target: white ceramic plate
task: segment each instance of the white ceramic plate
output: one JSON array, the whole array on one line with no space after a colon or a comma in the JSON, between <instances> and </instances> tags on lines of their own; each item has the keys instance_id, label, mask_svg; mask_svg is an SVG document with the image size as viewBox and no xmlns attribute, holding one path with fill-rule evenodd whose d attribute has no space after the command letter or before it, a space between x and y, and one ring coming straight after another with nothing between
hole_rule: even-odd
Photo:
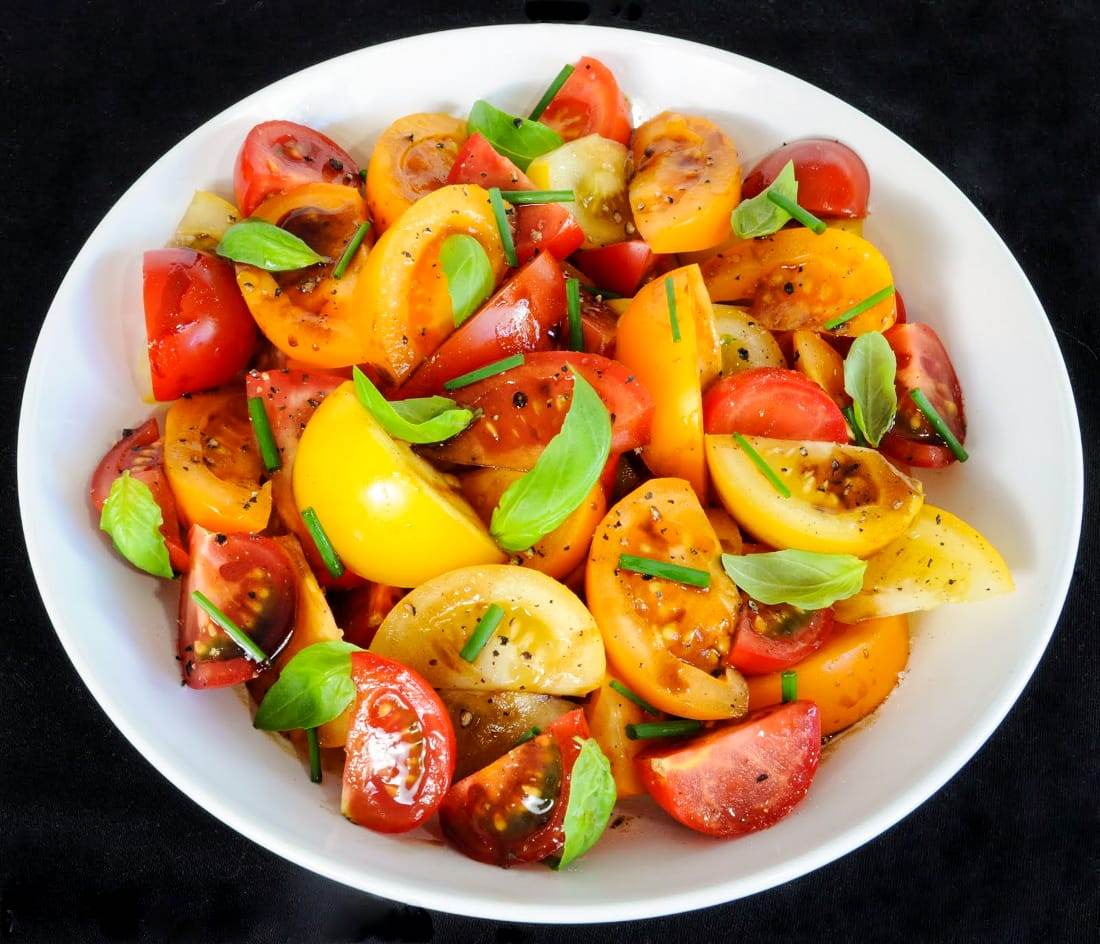
<instances>
[{"instance_id":1,"label":"white ceramic plate","mask_svg":"<svg viewBox=\"0 0 1100 944\"><path fill-rule=\"evenodd\" d=\"M456 913L530 922L596 922L666 914L735 899L797 877L853 849L902 818L952 776L993 731L1023 688L1051 635L1068 589L1077 547L1082 507L1082 461L1076 413L1063 361L1040 303L1006 246L962 193L920 155L880 125L834 97L769 67L716 49L649 34L586 27L538 25L474 29L421 36L361 50L303 71L247 98L204 125L162 157L117 203L81 250L57 293L34 352L23 403L19 439L19 495L30 557L47 610L77 671L114 723L161 772L205 809L251 839L318 873L388 898ZM856 148L869 166L874 188L867 235L886 252L913 319L931 321L947 345L967 392L970 462L924 477L931 498L975 525L1002 550L1017 580L1014 596L917 617L910 666L901 685L875 717L828 752L806 801L776 828L733 842L715 842L684 830L655 810L612 833L565 875L539 867L499 870L464 859L424 834L392 839L350 825L338 813L338 783L311 786L298 760L274 738L257 735L237 692L181 689L173 653L175 586L164 587L122 565L96 529L85 498L89 474L122 427L135 424L148 412L129 380L133 345L141 343L140 253L165 243L196 187L231 194L231 167L240 142L253 123L274 118L294 119L327 131L364 163L376 134L400 114L437 110L462 115L478 96L522 114L563 63L592 53L610 65L642 119L666 107L702 113L720 122L750 161L782 141L810 135L836 136Z\"/></svg>"}]
</instances>

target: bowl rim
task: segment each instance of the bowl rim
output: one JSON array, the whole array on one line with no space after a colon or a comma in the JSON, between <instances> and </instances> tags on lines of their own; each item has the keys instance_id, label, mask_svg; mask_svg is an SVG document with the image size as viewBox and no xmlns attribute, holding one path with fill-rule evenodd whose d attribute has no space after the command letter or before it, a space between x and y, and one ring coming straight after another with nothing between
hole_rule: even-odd
<instances>
[{"instance_id":1,"label":"bowl rim","mask_svg":"<svg viewBox=\"0 0 1100 944\"><path fill-rule=\"evenodd\" d=\"M737 878L678 893L655 895L643 902L618 903L583 904L572 907L511 900L488 894L478 897L391 880L382 870L370 872L335 865L325 856L286 838L264 821L221 800L208 782L190 776L175 760L169 744L142 735L107 687L101 685L70 641L56 602L61 591L52 581L45 549L29 522L27 497L36 485L28 444L34 436L32 417L39 390L48 380L43 346L58 301L90 255L100 233L110 225L133 190L202 131L259 96L372 49L414 44L443 33L462 43L490 32L497 35L555 32L570 40L613 41L639 36L726 64L740 64L766 80L780 77L850 108L880 133L901 143L936 174L979 218L989 239L1005 253L1027 294L1026 301L1045 314L1045 309L1015 256L978 208L938 167L884 125L842 99L776 67L702 43L645 31L580 24L526 24L475 26L416 34L359 48L312 65L259 88L201 123L160 157L124 191L85 240L61 282L39 330L24 387L17 440L17 482L23 534L36 584L52 626L78 675L113 724L151 765L192 801L242 835L286 859L330 879L391 900L466 916L551 924L633 920L679 913L736 900L804 875L856 849L900 821L942 787L978 751L1008 713L1036 669L1057 624L1074 574L1083 514L1083 456L1079 419L1066 365L1048 317L1043 325L1062 365L1057 381L1070 432L1069 481L1060 483L1076 511L1071 531L1065 535L1063 564L1050 585L1046 598L1057 603L1030 648L977 720L963 731L951 750L887 804L854 827L801 854L746 878Z\"/></svg>"}]
</instances>

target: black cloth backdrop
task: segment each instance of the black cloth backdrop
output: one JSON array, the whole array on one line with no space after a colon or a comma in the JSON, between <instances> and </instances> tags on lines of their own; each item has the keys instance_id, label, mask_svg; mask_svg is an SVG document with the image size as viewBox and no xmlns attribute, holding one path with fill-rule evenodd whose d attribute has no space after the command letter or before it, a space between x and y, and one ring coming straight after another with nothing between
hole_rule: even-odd
<instances>
[{"instance_id":1,"label":"black cloth backdrop","mask_svg":"<svg viewBox=\"0 0 1100 944\"><path fill-rule=\"evenodd\" d=\"M224 941L535 942L781 940L967 941L1100 940L1098 707L1097 584L1085 567L1098 548L1095 517L1100 333L1097 328L1100 110L1097 7L1091 2L770 2L480 3L371 3L49 1L6 5L0 33L0 89L5 285L0 329L3 395L2 484L9 538L0 549L0 599L5 612L0 667L0 940L26 942L165 940ZM1070 368L1082 419L1090 491L1077 579L1050 648L1019 702L988 743L943 790L904 821L851 855L794 882L735 904L644 923L571 929L498 924L437 914L372 898L313 875L250 843L200 809L153 770L106 720L63 654L35 591L18 528L15 476L17 405L37 329L61 277L88 234L132 180L185 134L239 98L293 71L364 45L436 29L587 14L587 19L706 41L787 70L847 100L902 136L959 184L1007 241L1045 303Z\"/></svg>"}]
</instances>

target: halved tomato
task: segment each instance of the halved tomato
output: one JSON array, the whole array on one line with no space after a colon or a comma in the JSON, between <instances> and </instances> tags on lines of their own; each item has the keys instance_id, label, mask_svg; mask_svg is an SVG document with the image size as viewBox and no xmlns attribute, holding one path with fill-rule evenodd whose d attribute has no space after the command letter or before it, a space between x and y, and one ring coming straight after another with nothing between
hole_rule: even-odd
<instances>
[{"instance_id":1,"label":"halved tomato","mask_svg":"<svg viewBox=\"0 0 1100 944\"><path fill-rule=\"evenodd\" d=\"M804 611L786 604L766 605L750 598L742 608L728 661L748 677L790 668L821 647L831 634L834 624L834 614L831 608L812 611Z\"/></svg>"},{"instance_id":2,"label":"halved tomato","mask_svg":"<svg viewBox=\"0 0 1100 944\"><path fill-rule=\"evenodd\" d=\"M760 160L746 176L742 189L744 199L756 196L770 185L788 161L793 161L798 187L798 204L809 212L822 218L861 218L866 216L870 184L869 172L863 161L853 149L835 140L812 138L784 144Z\"/></svg>"},{"instance_id":3,"label":"halved tomato","mask_svg":"<svg viewBox=\"0 0 1100 944\"><path fill-rule=\"evenodd\" d=\"M576 64L573 72L555 95L539 119L543 123L557 131L566 142L593 134L628 145L632 129L629 105L610 70L599 60L585 55Z\"/></svg>"},{"instance_id":4,"label":"halved tomato","mask_svg":"<svg viewBox=\"0 0 1100 944\"><path fill-rule=\"evenodd\" d=\"M816 440L842 443L848 440L846 420L840 410L821 387L798 372L781 368L764 368L743 371L717 381L707 392L703 400L705 432L712 434L736 432L779 439Z\"/></svg>"}]
</instances>

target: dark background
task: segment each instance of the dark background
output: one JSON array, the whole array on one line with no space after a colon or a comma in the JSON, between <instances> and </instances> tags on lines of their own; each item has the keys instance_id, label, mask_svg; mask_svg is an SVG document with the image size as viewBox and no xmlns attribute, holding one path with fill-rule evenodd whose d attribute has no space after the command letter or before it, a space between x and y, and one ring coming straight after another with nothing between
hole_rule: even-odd
<instances>
[{"instance_id":1,"label":"dark background","mask_svg":"<svg viewBox=\"0 0 1100 944\"><path fill-rule=\"evenodd\" d=\"M0 940L27 942L163 940L200 941L406 941L526 942L780 940L969 941L1100 940L1100 876L1097 585L1085 564L1097 551L1095 470L1100 366L1097 309L1100 117L1100 34L1095 3L853 2L820 3L630 2L546 5L519 2L468 4L413 2L48 2L5 6L0 26L0 146L4 272L0 333L3 397L0 481L11 538L0 548L0 603L5 613L0 659ZM361 46L430 30L568 14L584 19L667 33L718 45L789 71L849 101L902 136L958 183L1006 240L1032 281L1058 332L1080 405L1090 490L1077 578L1051 646L1022 698L987 745L941 792L892 830L844 859L783 887L728 906L634 925L572 929L497 924L431 913L375 899L319 878L249 843L198 808L150 767L108 722L69 665L40 605L19 536L15 480L17 404L37 329L62 275L95 224L138 174L184 135L237 99L293 71ZM974 312L996 330L996 312Z\"/></svg>"}]
</instances>

